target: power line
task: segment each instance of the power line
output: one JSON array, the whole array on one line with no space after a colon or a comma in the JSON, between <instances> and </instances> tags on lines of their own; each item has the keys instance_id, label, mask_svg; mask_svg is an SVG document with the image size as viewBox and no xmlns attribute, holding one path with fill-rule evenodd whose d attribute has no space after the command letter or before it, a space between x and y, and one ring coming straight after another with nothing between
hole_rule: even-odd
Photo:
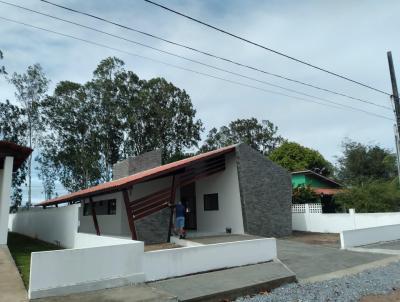
<instances>
[{"instance_id":1,"label":"power line","mask_svg":"<svg viewBox=\"0 0 400 302\"><path fill-rule=\"evenodd\" d=\"M345 108L360 112L377 117L388 120L393 121L393 119L383 115L378 114L365 110L351 106L339 103L332 101L327 101L321 100L327 103L323 103L312 100L306 99L299 97L286 94L279 92L269 90L255 86L232 80L212 75L191 69L168 63L141 55L120 49L96 42L84 39L78 37L44 28L0 16L0 19L17 24L18 24L33 28L43 31L48 32L65 37L77 40L85 43L95 45L104 48L116 51L140 58L172 67L197 74L216 79L234 84L241 86L250 88L269 93L283 96L307 102L315 103L320 105L327 106L339 109L345 109Z\"/></svg>"},{"instance_id":2,"label":"power line","mask_svg":"<svg viewBox=\"0 0 400 302\"><path fill-rule=\"evenodd\" d=\"M183 13L177 11L165 6L150 0L144 0L144 1L168 11L186 18L190 20L225 34L245 42L268 51L284 57L293 61L303 64L307 66L324 72L356 84L375 91L386 95L391 96L391 94L379 89L350 78L346 76L339 74L305 61L294 57L284 53L265 46L222 29L200 20L189 16ZM47 2L49 1L41 0Z\"/></svg>"},{"instance_id":3,"label":"power line","mask_svg":"<svg viewBox=\"0 0 400 302\"><path fill-rule=\"evenodd\" d=\"M287 77L282 75L270 72L259 68L236 61L232 59L225 58L209 52L205 51L180 43L169 40L156 35L145 32L137 29L108 20L104 18L100 17L68 7L45 0L39 0L46 3L69 11L86 16L108 23L124 29L128 30L165 42L175 46L181 47L192 51L198 53L242 67L278 78L298 84L329 93L354 100L360 101L364 102L365 100L347 94L322 87L298 80ZM1 1L0 2L6 3L7 2Z\"/></svg>"},{"instance_id":4,"label":"power line","mask_svg":"<svg viewBox=\"0 0 400 302\"><path fill-rule=\"evenodd\" d=\"M282 89L286 91L292 92L298 94L316 99L322 100L330 102L331 100L312 95L296 90L262 80L235 72L234 71L225 69L212 65L196 60L164 50L139 42L117 35L107 32L85 25L42 12L0 0L0 3L2 3L15 7L60 21L97 32L103 34L137 45L144 47L188 61L220 71L240 77L244 78L260 83L270 86ZM373 102L361 99L356 101L358 101L381 108L392 111L392 108L387 106L377 104Z\"/></svg>"}]
</instances>

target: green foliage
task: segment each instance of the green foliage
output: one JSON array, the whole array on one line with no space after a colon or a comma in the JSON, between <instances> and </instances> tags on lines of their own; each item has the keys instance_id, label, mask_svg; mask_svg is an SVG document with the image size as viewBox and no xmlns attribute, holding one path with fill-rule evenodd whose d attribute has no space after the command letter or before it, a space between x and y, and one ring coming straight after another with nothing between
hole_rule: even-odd
<instances>
[{"instance_id":1,"label":"green foliage","mask_svg":"<svg viewBox=\"0 0 400 302\"><path fill-rule=\"evenodd\" d=\"M267 120L258 121L255 117L249 119L240 119L230 122L228 126L222 126L218 131L216 128L212 128L209 132L205 141L201 149L202 152L213 150L226 146L239 143L246 143L266 156L280 144L282 143L283 139L281 136L277 135L278 128L271 122Z\"/></svg>"},{"instance_id":2,"label":"green foliage","mask_svg":"<svg viewBox=\"0 0 400 302\"><path fill-rule=\"evenodd\" d=\"M317 202L318 198L318 197L312 189L310 185L300 185L292 189L292 202L296 204L313 203Z\"/></svg>"},{"instance_id":3,"label":"green foliage","mask_svg":"<svg viewBox=\"0 0 400 302\"><path fill-rule=\"evenodd\" d=\"M14 86L16 90L15 95L25 112L24 118L27 125L27 132L25 133L27 143L29 147L34 149L38 146L43 128L40 112L41 102L45 96L48 88L49 81L43 71L41 66L38 63L32 66L29 66L26 72L22 74L13 73L12 77L9 80ZM28 160L28 206L31 206L31 178L32 156L30 156Z\"/></svg>"},{"instance_id":4,"label":"green foliage","mask_svg":"<svg viewBox=\"0 0 400 302\"><path fill-rule=\"evenodd\" d=\"M42 160L46 159L49 169L44 172L51 176L55 172L63 185L70 191L76 191L111 179L112 165L123 158L138 155L144 152L160 148L163 152L163 159L167 162L183 153L184 149L196 146L202 129L202 121L194 119L196 112L187 93L161 78L147 80L140 80L137 75L124 69L124 62L116 58L103 59L94 72L92 80L83 85L66 81L61 82L57 85L53 95L45 99L41 104L41 108L46 127L45 136L42 141Z\"/></svg>"},{"instance_id":5,"label":"green foliage","mask_svg":"<svg viewBox=\"0 0 400 302\"><path fill-rule=\"evenodd\" d=\"M351 184L360 184L360 183L372 180L392 180L397 175L395 156L388 150L376 145L365 145L347 139L342 143L343 151L343 155L338 158L338 176L344 183Z\"/></svg>"},{"instance_id":6,"label":"green foliage","mask_svg":"<svg viewBox=\"0 0 400 302\"><path fill-rule=\"evenodd\" d=\"M6 66L0 65L0 75L3 74L7 74L5 67ZM3 58L3 53L0 49L0 60L4 59Z\"/></svg>"},{"instance_id":7,"label":"green foliage","mask_svg":"<svg viewBox=\"0 0 400 302\"><path fill-rule=\"evenodd\" d=\"M362 213L381 212L396 212L400 210L400 192L396 178L394 181L386 181L378 180L370 181L357 185L351 187L347 189L342 193L335 195L335 202L341 205L348 209L353 208L358 212Z\"/></svg>"},{"instance_id":8,"label":"green foliage","mask_svg":"<svg viewBox=\"0 0 400 302\"><path fill-rule=\"evenodd\" d=\"M272 151L268 158L290 171L311 170L323 175L327 176L331 174L333 169L331 164L317 151L300 145L300 144L293 142L284 142L281 146Z\"/></svg>"},{"instance_id":9,"label":"green foliage","mask_svg":"<svg viewBox=\"0 0 400 302\"><path fill-rule=\"evenodd\" d=\"M12 104L8 100L4 103L0 103L0 140L10 141L22 145L26 145L26 137L27 125L25 117L25 110L18 107ZM13 173L12 184L12 195L13 207L21 206L22 201L22 190L21 185L25 182L27 171L27 166L25 162L19 170Z\"/></svg>"}]
</instances>

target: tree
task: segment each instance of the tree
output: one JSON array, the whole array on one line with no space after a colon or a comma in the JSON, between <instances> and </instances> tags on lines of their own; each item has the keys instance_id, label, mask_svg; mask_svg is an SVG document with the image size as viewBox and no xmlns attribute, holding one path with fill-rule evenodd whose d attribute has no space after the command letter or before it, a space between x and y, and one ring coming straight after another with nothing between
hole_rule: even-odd
<instances>
[{"instance_id":1,"label":"tree","mask_svg":"<svg viewBox=\"0 0 400 302\"><path fill-rule=\"evenodd\" d=\"M398 212L400 209L400 191L396 180L389 181L379 180L370 180L361 184L352 186L335 196L335 202L347 209L354 208L358 212L362 213L385 212Z\"/></svg>"},{"instance_id":2,"label":"tree","mask_svg":"<svg viewBox=\"0 0 400 302\"><path fill-rule=\"evenodd\" d=\"M342 143L343 151L343 155L338 158L338 176L344 183L353 184L360 184L360 183L372 180L392 180L397 175L395 156L388 150L376 145L366 145L347 139Z\"/></svg>"},{"instance_id":3,"label":"tree","mask_svg":"<svg viewBox=\"0 0 400 302\"><path fill-rule=\"evenodd\" d=\"M277 134L278 128L271 122L267 120L258 121L255 117L248 119L240 119L230 122L228 126L222 126L218 131L216 128L212 128L209 132L205 141L201 149L202 152L213 150L226 146L239 143L245 143L265 155L269 154L273 150L283 142L283 138Z\"/></svg>"},{"instance_id":4,"label":"tree","mask_svg":"<svg viewBox=\"0 0 400 302\"><path fill-rule=\"evenodd\" d=\"M48 88L49 81L46 77L40 65L36 64L28 67L26 73L22 74L14 73L9 81L14 85L16 90L15 94L16 98L20 103L26 114L27 132L27 138L29 148L35 148L36 144L39 140L39 134L42 129L39 111L40 111L40 104ZM27 205L31 206L31 181L32 175L31 171L32 165L32 154L28 160L28 200Z\"/></svg>"},{"instance_id":5,"label":"tree","mask_svg":"<svg viewBox=\"0 0 400 302\"><path fill-rule=\"evenodd\" d=\"M7 74L5 67L6 66L0 65L0 75L3 74ZM3 58L3 53L0 49L0 60L4 59Z\"/></svg>"},{"instance_id":6,"label":"tree","mask_svg":"<svg viewBox=\"0 0 400 302\"><path fill-rule=\"evenodd\" d=\"M18 107L12 104L8 100L4 103L0 103L0 140L4 140L13 142L22 145L26 145L26 136L27 126L25 116L25 110ZM27 171L27 166L25 162L17 171L13 173L12 184L12 193L13 207L17 207L21 205L22 201L22 190L21 185L25 182Z\"/></svg>"},{"instance_id":7,"label":"tree","mask_svg":"<svg viewBox=\"0 0 400 302\"><path fill-rule=\"evenodd\" d=\"M41 160L50 170L42 171L42 175L56 173L57 177L70 192L110 180L112 167L118 160L156 149L162 149L164 162L182 156L184 149L197 146L202 128L202 123L194 117L196 112L187 93L163 79L140 80L136 74L123 68L124 62L116 58L103 59L94 72L92 80L83 85L67 81L59 82L52 96L47 97L42 103L41 111L46 125L45 137L43 138Z\"/></svg>"},{"instance_id":8,"label":"tree","mask_svg":"<svg viewBox=\"0 0 400 302\"><path fill-rule=\"evenodd\" d=\"M293 142L284 142L281 146L272 151L268 158L290 171L311 170L323 175L327 176L331 174L333 169L331 164L317 151L300 145L300 144Z\"/></svg>"}]
</instances>

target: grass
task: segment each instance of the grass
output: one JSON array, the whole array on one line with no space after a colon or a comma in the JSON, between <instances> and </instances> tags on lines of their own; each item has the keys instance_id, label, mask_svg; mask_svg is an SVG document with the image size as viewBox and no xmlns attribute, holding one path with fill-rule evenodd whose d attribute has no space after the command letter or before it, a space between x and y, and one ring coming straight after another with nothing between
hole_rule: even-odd
<instances>
[{"instance_id":1,"label":"grass","mask_svg":"<svg viewBox=\"0 0 400 302\"><path fill-rule=\"evenodd\" d=\"M19 234L10 232L8 235L8 247L13 258L21 275L23 281L26 288L29 286L30 269L31 253L34 252L54 250L62 249L55 245L39 240L35 239Z\"/></svg>"}]
</instances>

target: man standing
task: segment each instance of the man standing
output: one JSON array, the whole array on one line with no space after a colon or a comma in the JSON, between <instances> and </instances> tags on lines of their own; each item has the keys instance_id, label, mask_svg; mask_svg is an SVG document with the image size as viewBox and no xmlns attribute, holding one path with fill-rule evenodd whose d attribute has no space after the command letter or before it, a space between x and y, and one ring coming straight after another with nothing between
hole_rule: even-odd
<instances>
[{"instance_id":1,"label":"man standing","mask_svg":"<svg viewBox=\"0 0 400 302\"><path fill-rule=\"evenodd\" d=\"M175 226L178 232L179 236L180 240L181 239L185 238L184 223L185 225L185 214L186 210L184 205L183 205L181 201L178 201L175 207Z\"/></svg>"}]
</instances>

